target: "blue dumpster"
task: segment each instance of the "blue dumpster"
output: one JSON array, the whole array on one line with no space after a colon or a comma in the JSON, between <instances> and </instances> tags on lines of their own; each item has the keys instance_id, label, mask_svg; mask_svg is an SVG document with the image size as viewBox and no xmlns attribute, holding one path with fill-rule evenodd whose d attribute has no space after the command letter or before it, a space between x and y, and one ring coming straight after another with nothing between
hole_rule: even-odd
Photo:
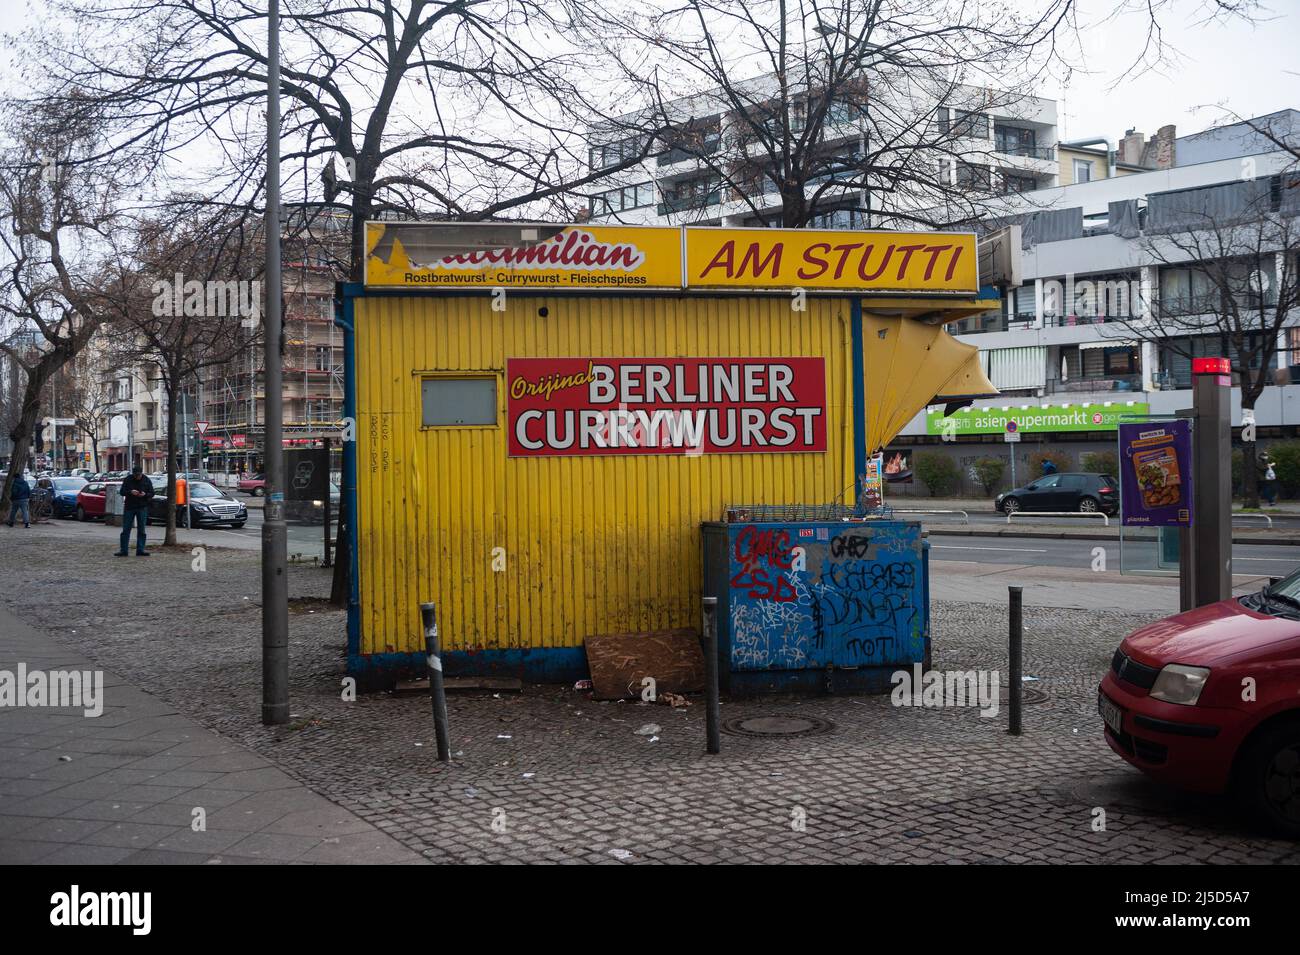
<instances>
[{"instance_id":1,"label":"blue dumpster","mask_svg":"<svg viewBox=\"0 0 1300 955\"><path fill-rule=\"evenodd\" d=\"M928 542L922 539L920 523L887 519L848 521L756 521L710 522L702 524L704 595L717 598L720 682L727 691L738 695L789 690L858 693L887 692L891 673L918 663L929 666Z\"/></svg>"}]
</instances>

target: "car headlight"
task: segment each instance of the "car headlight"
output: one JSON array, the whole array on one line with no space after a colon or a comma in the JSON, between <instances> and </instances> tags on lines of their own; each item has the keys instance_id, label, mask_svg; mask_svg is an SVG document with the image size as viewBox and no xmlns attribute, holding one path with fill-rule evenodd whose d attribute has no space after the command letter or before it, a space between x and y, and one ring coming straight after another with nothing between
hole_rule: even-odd
<instances>
[{"instance_id":1,"label":"car headlight","mask_svg":"<svg viewBox=\"0 0 1300 955\"><path fill-rule=\"evenodd\" d=\"M1175 664L1169 664L1164 667L1157 677L1149 693L1150 697L1166 702L1184 705L1196 705L1210 673L1208 668L1190 666Z\"/></svg>"},{"instance_id":2,"label":"car headlight","mask_svg":"<svg viewBox=\"0 0 1300 955\"><path fill-rule=\"evenodd\" d=\"M202 511L210 510L210 505L200 502L195 501L192 505L195 509Z\"/></svg>"},{"instance_id":3,"label":"car headlight","mask_svg":"<svg viewBox=\"0 0 1300 955\"><path fill-rule=\"evenodd\" d=\"M319 500L314 500L311 502L314 507L320 507L323 505L323 501Z\"/></svg>"}]
</instances>

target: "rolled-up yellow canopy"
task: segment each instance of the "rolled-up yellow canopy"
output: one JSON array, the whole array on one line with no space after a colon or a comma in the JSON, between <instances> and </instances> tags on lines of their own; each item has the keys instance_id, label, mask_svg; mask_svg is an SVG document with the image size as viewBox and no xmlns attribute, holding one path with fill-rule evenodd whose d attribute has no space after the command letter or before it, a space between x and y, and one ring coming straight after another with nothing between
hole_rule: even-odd
<instances>
[{"instance_id":1,"label":"rolled-up yellow canopy","mask_svg":"<svg viewBox=\"0 0 1300 955\"><path fill-rule=\"evenodd\" d=\"M863 319L867 449L873 452L887 445L918 412L934 402L999 394L980 367L977 347L958 341L945 331L942 324L931 324L907 317L864 314Z\"/></svg>"}]
</instances>

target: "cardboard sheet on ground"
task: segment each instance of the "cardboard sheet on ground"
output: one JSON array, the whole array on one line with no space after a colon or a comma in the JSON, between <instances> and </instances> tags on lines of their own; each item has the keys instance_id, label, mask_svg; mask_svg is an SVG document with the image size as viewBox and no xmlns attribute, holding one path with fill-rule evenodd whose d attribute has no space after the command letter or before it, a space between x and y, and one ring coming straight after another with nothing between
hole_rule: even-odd
<instances>
[{"instance_id":1,"label":"cardboard sheet on ground","mask_svg":"<svg viewBox=\"0 0 1300 955\"><path fill-rule=\"evenodd\" d=\"M704 690L704 660L698 633L689 629L637 633L588 636L585 642L595 699L641 698L643 677L653 677L657 694L671 693L700 692Z\"/></svg>"}]
</instances>

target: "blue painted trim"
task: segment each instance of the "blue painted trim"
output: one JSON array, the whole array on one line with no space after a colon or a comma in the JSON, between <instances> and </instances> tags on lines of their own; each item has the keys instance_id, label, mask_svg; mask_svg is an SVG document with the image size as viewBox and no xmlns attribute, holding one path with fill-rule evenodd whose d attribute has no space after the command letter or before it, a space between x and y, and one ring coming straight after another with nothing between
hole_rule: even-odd
<instances>
[{"instance_id":1,"label":"blue painted trim","mask_svg":"<svg viewBox=\"0 0 1300 955\"><path fill-rule=\"evenodd\" d=\"M360 288L359 283L339 283L340 296L336 301L335 324L344 330L345 383L344 416L353 421L353 441L343 441L343 487L341 491L341 501L344 506L349 538L349 590L347 612L347 644L349 657L360 653L360 619L358 533L357 520L357 471L356 438L359 425L356 419L356 365L354 300L356 296L355 290Z\"/></svg>"},{"instance_id":2,"label":"blue painted trim","mask_svg":"<svg viewBox=\"0 0 1300 955\"><path fill-rule=\"evenodd\" d=\"M856 297L851 300L851 332L853 391L853 438L855 503L861 499L861 483L867 470L865 376L864 339L862 301Z\"/></svg>"},{"instance_id":3,"label":"blue painted trim","mask_svg":"<svg viewBox=\"0 0 1300 955\"><path fill-rule=\"evenodd\" d=\"M977 294L978 299L996 299L1000 300L1002 296L1001 290L997 287L993 286L981 286Z\"/></svg>"},{"instance_id":4,"label":"blue painted trim","mask_svg":"<svg viewBox=\"0 0 1300 955\"><path fill-rule=\"evenodd\" d=\"M491 676L514 677L537 683L563 683L586 678L590 675L585 647L564 647L560 648L522 648L474 651L444 651L441 658L446 676ZM360 679L372 675L384 678L426 677L427 657L422 653L350 654L347 663L348 674Z\"/></svg>"}]
</instances>

